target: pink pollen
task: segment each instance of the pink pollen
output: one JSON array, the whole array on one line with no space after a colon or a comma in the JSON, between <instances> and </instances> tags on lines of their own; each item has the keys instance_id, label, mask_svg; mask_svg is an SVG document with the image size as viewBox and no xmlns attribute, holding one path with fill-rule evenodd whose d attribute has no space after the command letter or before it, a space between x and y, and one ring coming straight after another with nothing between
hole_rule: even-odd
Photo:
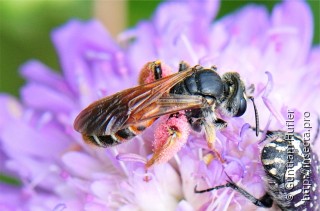
<instances>
[{"instance_id":1,"label":"pink pollen","mask_svg":"<svg viewBox=\"0 0 320 211\"><path fill-rule=\"evenodd\" d=\"M153 150L156 155L158 155L156 159L156 163L164 163L170 160L181 148L187 141L190 131L190 127L186 117L182 115L178 117L172 117L168 119L169 115L167 115L160 119L160 123L156 127L154 138L155 137L153 145L154 149ZM184 114L181 111L180 114Z\"/></svg>"}]
</instances>

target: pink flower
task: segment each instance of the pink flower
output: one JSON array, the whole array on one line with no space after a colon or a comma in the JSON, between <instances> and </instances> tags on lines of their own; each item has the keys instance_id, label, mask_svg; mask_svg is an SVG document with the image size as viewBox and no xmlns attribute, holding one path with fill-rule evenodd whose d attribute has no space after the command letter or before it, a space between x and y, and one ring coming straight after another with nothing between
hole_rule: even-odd
<instances>
[{"instance_id":1,"label":"pink flower","mask_svg":"<svg viewBox=\"0 0 320 211\"><path fill-rule=\"evenodd\" d=\"M85 23L73 20L53 32L52 37L60 59L62 74L58 74L38 61L30 61L21 67L21 73L28 83L22 88L20 101L2 93L0 97L0 151L3 155L0 164L6 174L20 179L21 187L0 186L7 192L0 191L0 210L182 210L247 210L258 209L250 201L233 190L225 189L203 194L194 194L194 186L203 189L227 183L227 174L239 185L257 197L261 197L266 191L262 179L264 172L261 164L259 140L252 131L243 127L247 123L254 125L254 110L249 106L243 117L235 118L223 117L228 123L228 128L216 132L216 150L221 153L225 163L219 162L208 148L203 134L191 133L187 142L172 160L166 163L157 165L146 172L144 165L153 153L152 148L156 123L129 142L110 149L96 148L86 145L83 141L80 134L73 130L73 122L77 114L91 102L119 91L137 85L139 71L146 62L160 59L177 71L180 60L184 60L193 65L200 64L206 67L217 65L219 75L231 71L238 72L246 85L254 84L256 88L254 95L259 111L261 128L267 127L272 130L285 129L286 110L291 109L296 112L296 131L303 131L303 112L310 112L315 129L320 100L318 89L320 84L320 55L319 46L311 47L312 21L310 10L304 1L285 1L274 8L270 15L263 6L250 5L219 20L212 21L218 9L218 1L178 1L171 1L161 4L151 20L141 22L134 28L127 30L119 36L121 46L111 39L103 27L97 21L90 21ZM318 140L312 148L319 155L320 143Z\"/></svg>"}]
</instances>

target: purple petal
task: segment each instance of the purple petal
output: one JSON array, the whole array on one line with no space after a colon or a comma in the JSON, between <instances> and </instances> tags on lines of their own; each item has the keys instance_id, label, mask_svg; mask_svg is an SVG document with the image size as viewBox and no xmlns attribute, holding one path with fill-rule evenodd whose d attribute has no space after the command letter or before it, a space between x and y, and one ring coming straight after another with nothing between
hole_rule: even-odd
<instances>
[{"instance_id":1,"label":"purple petal","mask_svg":"<svg viewBox=\"0 0 320 211\"><path fill-rule=\"evenodd\" d=\"M14 187L0 183L0 210L4 211L8 211L17 210L22 206L21 201L21 189L17 187Z\"/></svg>"},{"instance_id":2,"label":"purple petal","mask_svg":"<svg viewBox=\"0 0 320 211\"><path fill-rule=\"evenodd\" d=\"M75 108L75 104L74 100L55 89L45 86L32 83L31 83L27 85L21 90L21 96L23 101L26 105L35 109L44 110L55 112L69 112L73 109Z\"/></svg>"},{"instance_id":3,"label":"purple petal","mask_svg":"<svg viewBox=\"0 0 320 211\"><path fill-rule=\"evenodd\" d=\"M27 156L37 156L45 159L52 158L59 156L66 148L70 144L70 140L68 138L65 134L61 133L60 128L56 126L52 126L48 125L37 129L31 126L24 122L16 120L14 120L7 123L6 127L0 137L2 139L3 147L6 151L11 157ZM17 128L19 129L17 133Z\"/></svg>"},{"instance_id":4,"label":"purple petal","mask_svg":"<svg viewBox=\"0 0 320 211\"><path fill-rule=\"evenodd\" d=\"M268 14L267 9L263 7L250 5L239 11L238 13L230 15L222 19L222 23L219 23L224 26L227 31L227 34L230 38L230 42L234 42L235 44L250 45L252 46L263 47L261 42L265 40L265 32L268 28L270 24L268 18ZM212 36L216 36L213 33ZM229 43L232 44L234 43Z\"/></svg>"},{"instance_id":5,"label":"purple petal","mask_svg":"<svg viewBox=\"0 0 320 211\"><path fill-rule=\"evenodd\" d=\"M56 205L53 209L53 211L64 211L67 207L67 205L63 203L60 203Z\"/></svg>"},{"instance_id":6,"label":"purple petal","mask_svg":"<svg viewBox=\"0 0 320 211\"><path fill-rule=\"evenodd\" d=\"M278 121L281 125L283 125L285 121L284 119L275 107L271 101L270 99L269 101L269 95L271 91L273 88L273 83L274 85L272 74L270 72L266 72L267 76L268 76L268 80L267 84L265 88L265 91L262 97L264 103L269 110L272 114Z\"/></svg>"},{"instance_id":7,"label":"purple petal","mask_svg":"<svg viewBox=\"0 0 320 211\"><path fill-rule=\"evenodd\" d=\"M129 62L130 68L133 73L133 77L137 79L139 72L143 66L145 64L150 61L152 61L158 59L157 45L159 45L157 43L159 39L156 34L153 27L150 23L142 22L136 27L136 28L124 33L122 36L125 36L126 33L130 33L135 39L134 43L133 43L128 47L127 52L127 58Z\"/></svg>"},{"instance_id":8,"label":"purple petal","mask_svg":"<svg viewBox=\"0 0 320 211\"><path fill-rule=\"evenodd\" d=\"M243 150L240 145L243 139L244 133L251 127L250 124L246 123L241 127L240 134L240 139L238 143L239 150Z\"/></svg>"},{"instance_id":9,"label":"purple petal","mask_svg":"<svg viewBox=\"0 0 320 211\"><path fill-rule=\"evenodd\" d=\"M79 152L70 152L63 155L62 160L66 166L70 169L73 174L78 176L79 177L85 178L89 179L93 177L92 173L95 172L103 172L104 170L102 165L97 160L90 156L86 154ZM76 163L80 165L75 165Z\"/></svg>"},{"instance_id":10,"label":"purple petal","mask_svg":"<svg viewBox=\"0 0 320 211\"><path fill-rule=\"evenodd\" d=\"M194 187L200 183L203 179L199 181L194 179L194 174L199 172L200 174L198 167L200 163L198 159L194 159L190 156L190 149L183 149L180 168L180 172L182 181L182 189L184 197L184 199L190 203L195 209L197 209L208 200L207 198L200 194L195 194L194 191ZM215 171L213 171L214 175L213 174L213 178L215 174ZM208 174L204 174L205 176Z\"/></svg>"},{"instance_id":11,"label":"purple petal","mask_svg":"<svg viewBox=\"0 0 320 211\"><path fill-rule=\"evenodd\" d=\"M231 177L236 182L244 176L244 171L245 169L243 163L238 159L233 158L229 157L228 158L228 159L232 159L234 161L229 162L227 166L225 168L225 173Z\"/></svg>"},{"instance_id":12,"label":"purple petal","mask_svg":"<svg viewBox=\"0 0 320 211\"><path fill-rule=\"evenodd\" d=\"M111 38L100 23L93 21L86 23L82 23L78 21L71 21L64 26L54 31L52 37L60 57L61 65L69 85L75 93L79 93L82 86L90 87L95 85L92 73L92 65L98 65L100 61L105 62L103 61L109 62L113 60L117 61L113 53L120 51ZM119 64L115 63L113 67L106 70L102 65L101 68L108 72L117 71Z\"/></svg>"},{"instance_id":13,"label":"purple petal","mask_svg":"<svg viewBox=\"0 0 320 211\"><path fill-rule=\"evenodd\" d=\"M40 62L39 61L31 60L23 65L21 68L21 74L24 78L30 82L32 82L42 84L55 89L60 92L71 95L70 91L62 76L52 70Z\"/></svg>"},{"instance_id":14,"label":"purple petal","mask_svg":"<svg viewBox=\"0 0 320 211\"><path fill-rule=\"evenodd\" d=\"M117 182L115 181L110 181L105 180L101 181L96 181L91 185L91 189L95 195L102 199L107 199L109 194L111 194L112 190L114 190L118 184L114 182Z\"/></svg>"},{"instance_id":15,"label":"purple petal","mask_svg":"<svg viewBox=\"0 0 320 211\"><path fill-rule=\"evenodd\" d=\"M176 211L192 211L195 209L185 200L181 200L177 206Z\"/></svg>"},{"instance_id":16,"label":"purple petal","mask_svg":"<svg viewBox=\"0 0 320 211\"><path fill-rule=\"evenodd\" d=\"M2 127L6 125L11 119L20 118L22 115L23 110L19 102L14 98L8 95L2 94L0 94L0 135Z\"/></svg>"},{"instance_id":17,"label":"purple petal","mask_svg":"<svg viewBox=\"0 0 320 211\"><path fill-rule=\"evenodd\" d=\"M172 1L162 5L158 9L155 15L154 20L157 31L159 34L164 33L164 37L166 36L166 32L170 32L173 26L185 26L184 29L187 30L188 37L190 36L192 40L197 43L207 43L206 36L198 36L206 33L210 23L213 19L216 14L219 7L219 1L197 1L191 0L186 2L182 2Z\"/></svg>"},{"instance_id":18,"label":"purple petal","mask_svg":"<svg viewBox=\"0 0 320 211\"><path fill-rule=\"evenodd\" d=\"M265 90L263 94L263 97L267 98L272 90L274 85L274 83L272 75L270 72L267 71L265 72L268 78L268 81L265 87Z\"/></svg>"},{"instance_id":19,"label":"purple petal","mask_svg":"<svg viewBox=\"0 0 320 211\"><path fill-rule=\"evenodd\" d=\"M121 153L117 155L116 158L121 161L128 162L137 162L145 164L147 162L145 158L137 154L131 153Z\"/></svg>"},{"instance_id":20,"label":"purple petal","mask_svg":"<svg viewBox=\"0 0 320 211\"><path fill-rule=\"evenodd\" d=\"M28 196L34 194L36 188L52 192L52 188L60 184L61 184L61 178L58 173L60 169L57 165L53 164L51 159L41 157L21 156L17 155L13 156L11 155L12 158L6 161L6 167L11 170L17 173L20 177L20 180L24 183L23 189L24 195ZM38 160L41 159L41 162Z\"/></svg>"},{"instance_id":21,"label":"purple petal","mask_svg":"<svg viewBox=\"0 0 320 211\"><path fill-rule=\"evenodd\" d=\"M273 28L269 31L270 41L269 45L274 49L274 55L278 57L277 60L282 63L284 61L294 67L301 65L306 59L311 46L313 30L312 14L310 9L305 1L291 1L287 0L282 4L280 4L274 8L271 19Z\"/></svg>"},{"instance_id":22,"label":"purple petal","mask_svg":"<svg viewBox=\"0 0 320 211\"><path fill-rule=\"evenodd\" d=\"M88 210L89 211L89 210L100 211L104 211L106 210L106 206L102 204L96 203L87 203L84 208L84 210Z\"/></svg>"}]
</instances>

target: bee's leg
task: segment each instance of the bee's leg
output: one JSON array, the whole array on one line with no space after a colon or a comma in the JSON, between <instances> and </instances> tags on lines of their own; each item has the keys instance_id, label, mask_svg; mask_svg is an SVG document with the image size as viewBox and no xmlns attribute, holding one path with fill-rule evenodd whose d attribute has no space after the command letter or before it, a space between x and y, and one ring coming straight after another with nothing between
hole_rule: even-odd
<instances>
[{"instance_id":1,"label":"bee's leg","mask_svg":"<svg viewBox=\"0 0 320 211\"><path fill-rule=\"evenodd\" d=\"M162 71L161 62L159 61L155 61L154 64L154 68L153 66L154 72L155 81L156 80L158 80L162 78Z\"/></svg>"},{"instance_id":2,"label":"bee's leg","mask_svg":"<svg viewBox=\"0 0 320 211\"><path fill-rule=\"evenodd\" d=\"M227 127L227 122L222 119L218 118L214 121L214 124L215 128L221 130L219 129L223 129Z\"/></svg>"},{"instance_id":3,"label":"bee's leg","mask_svg":"<svg viewBox=\"0 0 320 211\"><path fill-rule=\"evenodd\" d=\"M215 130L224 128L227 126L227 122L221 119L214 117L216 116L212 113L205 115L206 117L207 115L207 119L201 114L203 113L197 113L196 109L191 114L187 112L188 119L189 123L194 131L199 132L201 132L204 128L206 137L207 144L209 149L213 151L218 159L223 163L224 161L221 156L220 153L215 150L215 143L216 135ZM197 116L197 118L193 117L191 116Z\"/></svg>"},{"instance_id":4,"label":"bee's leg","mask_svg":"<svg viewBox=\"0 0 320 211\"><path fill-rule=\"evenodd\" d=\"M190 66L189 65L189 64L184 61L181 61L179 65L179 72L187 70Z\"/></svg>"},{"instance_id":5,"label":"bee's leg","mask_svg":"<svg viewBox=\"0 0 320 211\"><path fill-rule=\"evenodd\" d=\"M213 151L217 157L219 161L223 163L225 162L224 160L221 156L219 152L215 149L215 144L216 134L215 127L213 123L207 121L203 121L203 123L202 125L204 126L206 138L209 149Z\"/></svg>"},{"instance_id":6,"label":"bee's leg","mask_svg":"<svg viewBox=\"0 0 320 211\"><path fill-rule=\"evenodd\" d=\"M166 142L161 148L156 150L153 155L151 159L147 161L146 166L146 168L149 168L154 164L160 161L161 162L162 162L162 158L164 151L168 150L173 144L175 140L176 139L180 136L179 132L174 128L169 128L168 130L169 136Z\"/></svg>"},{"instance_id":7,"label":"bee's leg","mask_svg":"<svg viewBox=\"0 0 320 211\"><path fill-rule=\"evenodd\" d=\"M172 74L172 72L171 68L164 63L159 60L155 60L157 61L148 62L143 66L140 72L139 77L139 83L140 85L143 84L151 83L164 77L168 76Z\"/></svg>"},{"instance_id":8,"label":"bee's leg","mask_svg":"<svg viewBox=\"0 0 320 211\"><path fill-rule=\"evenodd\" d=\"M146 162L146 168L150 168L153 164L160 163L165 163L169 161L181 148L187 141L189 134L190 130L190 126L185 115L181 114L172 116L168 115L164 116L159 119L159 123L156 127L154 136L153 147L153 155L151 159Z\"/></svg>"},{"instance_id":9,"label":"bee's leg","mask_svg":"<svg viewBox=\"0 0 320 211\"><path fill-rule=\"evenodd\" d=\"M181 117L183 114L179 112L175 112L177 113L170 114L168 120L171 118L175 118L173 117L177 118Z\"/></svg>"},{"instance_id":10,"label":"bee's leg","mask_svg":"<svg viewBox=\"0 0 320 211\"><path fill-rule=\"evenodd\" d=\"M211 188L203 190L197 190L197 186L195 186L194 191L196 193L202 193L209 192L215 190L217 190L223 188L231 188L233 189L248 199L254 204L257 206L262 207L268 208L272 207L273 201L273 200L269 194L267 193L259 199L256 198L252 195L242 188L236 185L234 182L230 181L227 184L218 186Z\"/></svg>"},{"instance_id":11,"label":"bee's leg","mask_svg":"<svg viewBox=\"0 0 320 211\"><path fill-rule=\"evenodd\" d=\"M201 119L193 119L191 118L190 117L189 122L193 130L197 132L201 132L201 131L203 127L203 120Z\"/></svg>"}]
</instances>

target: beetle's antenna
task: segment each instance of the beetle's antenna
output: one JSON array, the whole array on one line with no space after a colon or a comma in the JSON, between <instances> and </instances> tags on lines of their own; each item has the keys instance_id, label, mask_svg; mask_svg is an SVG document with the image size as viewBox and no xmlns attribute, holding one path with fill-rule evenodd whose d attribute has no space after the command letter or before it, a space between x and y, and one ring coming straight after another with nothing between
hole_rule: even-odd
<instances>
[{"instance_id":1,"label":"beetle's antenna","mask_svg":"<svg viewBox=\"0 0 320 211\"><path fill-rule=\"evenodd\" d=\"M223 185L215 186L215 187L202 190L197 190L197 184L194 188L194 193L202 193L209 192L215 190L217 190L223 188L229 187L228 183L229 184L228 182L227 184Z\"/></svg>"},{"instance_id":2,"label":"beetle's antenna","mask_svg":"<svg viewBox=\"0 0 320 211\"><path fill-rule=\"evenodd\" d=\"M257 108L255 104L254 99L251 95L250 97L247 97L252 101L253 105L255 114L255 122L256 126L255 128L256 132L256 136L258 136L260 128L259 130L259 117Z\"/></svg>"},{"instance_id":3,"label":"beetle's antenna","mask_svg":"<svg viewBox=\"0 0 320 211\"><path fill-rule=\"evenodd\" d=\"M197 190L197 186L195 186L194 191L194 193L202 193L209 192L215 190L217 190L223 188L231 188L233 189L245 197L257 206L262 207L268 208L272 207L273 201L270 195L267 193L262 197L260 199L256 198L245 190L234 183L228 175L226 174L229 180L226 181L228 182L224 185L221 185L217 186L207 189L201 190Z\"/></svg>"}]
</instances>

